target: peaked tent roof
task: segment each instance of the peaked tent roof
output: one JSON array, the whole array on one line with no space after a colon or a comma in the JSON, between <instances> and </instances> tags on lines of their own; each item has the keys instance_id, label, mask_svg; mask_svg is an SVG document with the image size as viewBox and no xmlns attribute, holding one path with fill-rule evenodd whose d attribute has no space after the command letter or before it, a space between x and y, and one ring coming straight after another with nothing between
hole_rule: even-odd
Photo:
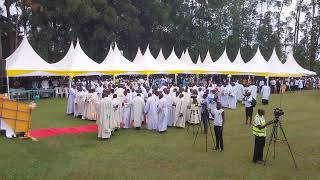
<instances>
[{"instance_id":1,"label":"peaked tent roof","mask_svg":"<svg viewBox=\"0 0 320 180\"><path fill-rule=\"evenodd\" d=\"M226 48L225 48L223 53L219 58L218 60L214 62L214 71L220 72L225 74L229 74L236 73L237 71L236 65L235 67L234 64L229 60L226 50Z\"/></svg>"},{"instance_id":2,"label":"peaked tent roof","mask_svg":"<svg viewBox=\"0 0 320 180\"><path fill-rule=\"evenodd\" d=\"M187 48L184 54L184 52L183 52L181 57L180 60L187 65L191 66L195 65L194 64L189 54L189 52Z\"/></svg>"},{"instance_id":3,"label":"peaked tent roof","mask_svg":"<svg viewBox=\"0 0 320 180\"><path fill-rule=\"evenodd\" d=\"M52 65L55 70L64 68L64 67L68 62L70 58L73 54L75 49L74 46L73 42L71 40L71 43L68 51L64 57L59 61L53 64Z\"/></svg>"},{"instance_id":4,"label":"peaked tent roof","mask_svg":"<svg viewBox=\"0 0 320 180\"><path fill-rule=\"evenodd\" d=\"M111 44L107 55L104 59L100 64L101 64L109 60L112 56L114 52L113 47L112 49L112 45Z\"/></svg>"},{"instance_id":5,"label":"peaked tent roof","mask_svg":"<svg viewBox=\"0 0 320 180\"><path fill-rule=\"evenodd\" d=\"M170 55L167 59L163 64L163 66L159 67L158 71L159 70L161 72L180 73L190 73L195 71L194 67L189 66L180 61L178 57L177 57L175 52L173 47L173 49Z\"/></svg>"},{"instance_id":6,"label":"peaked tent roof","mask_svg":"<svg viewBox=\"0 0 320 180\"><path fill-rule=\"evenodd\" d=\"M245 72L245 64L246 64L242 58L241 54L240 49L239 49L236 57L234 61L233 60L233 65L234 65L238 72Z\"/></svg>"},{"instance_id":7,"label":"peaked tent roof","mask_svg":"<svg viewBox=\"0 0 320 180\"><path fill-rule=\"evenodd\" d=\"M162 49L160 49L159 53L156 59L156 61L160 63L161 64L163 64L166 60L162 52Z\"/></svg>"},{"instance_id":8,"label":"peaked tent roof","mask_svg":"<svg viewBox=\"0 0 320 180\"><path fill-rule=\"evenodd\" d=\"M52 65L48 63L39 56L34 50L29 43L27 38L25 34L22 41L17 49L7 58L6 59L6 67L7 75L8 77L23 76L60 76L55 73L51 73L52 67Z\"/></svg>"},{"instance_id":9,"label":"peaked tent roof","mask_svg":"<svg viewBox=\"0 0 320 180\"><path fill-rule=\"evenodd\" d=\"M316 73L305 69L298 64L293 56L293 54L291 53L289 54L288 54L286 62L284 64L287 69L288 72L291 73L298 73L302 75L316 75Z\"/></svg>"},{"instance_id":10,"label":"peaked tent roof","mask_svg":"<svg viewBox=\"0 0 320 180\"><path fill-rule=\"evenodd\" d=\"M94 61L85 54L80 45L79 40L78 38L77 40L76 46L74 50L74 51L67 61L59 67L57 69L58 72L65 75L73 76L77 76L96 75L102 75L102 73L98 71L99 67L99 64Z\"/></svg>"},{"instance_id":11,"label":"peaked tent roof","mask_svg":"<svg viewBox=\"0 0 320 180\"><path fill-rule=\"evenodd\" d=\"M268 70L269 76L284 77L291 76L295 76L299 74L298 72L295 73L288 71L288 67L287 67L281 62L276 53L276 52L274 48L271 56L268 62Z\"/></svg>"},{"instance_id":12,"label":"peaked tent roof","mask_svg":"<svg viewBox=\"0 0 320 180\"><path fill-rule=\"evenodd\" d=\"M208 50L205 58L203 62L202 63L203 68L209 73L216 74L220 74L218 73L213 69L215 69L215 65L211 57L209 50Z\"/></svg>"},{"instance_id":13,"label":"peaked tent roof","mask_svg":"<svg viewBox=\"0 0 320 180\"><path fill-rule=\"evenodd\" d=\"M158 69L160 65L158 61L156 61L156 60L152 55L149 48L149 45L148 45L146 50L143 56L139 47L138 50L135 59L134 57L133 63L138 66L141 70L141 72L145 73L146 74L150 74L158 72L157 69Z\"/></svg>"},{"instance_id":14,"label":"peaked tent roof","mask_svg":"<svg viewBox=\"0 0 320 180\"><path fill-rule=\"evenodd\" d=\"M252 59L248 62L245 65L244 72L246 73L259 75L264 76L268 76L268 63L264 58L261 53L259 48L258 46L256 53Z\"/></svg>"},{"instance_id":15,"label":"peaked tent roof","mask_svg":"<svg viewBox=\"0 0 320 180\"><path fill-rule=\"evenodd\" d=\"M115 44L114 51L110 57L105 61L104 61L100 64L99 71L103 72L107 74L130 74L135 72L139 72L139 68L133 63L126 59L121 53L116 43Z\"/></svg>"}]
</instances>

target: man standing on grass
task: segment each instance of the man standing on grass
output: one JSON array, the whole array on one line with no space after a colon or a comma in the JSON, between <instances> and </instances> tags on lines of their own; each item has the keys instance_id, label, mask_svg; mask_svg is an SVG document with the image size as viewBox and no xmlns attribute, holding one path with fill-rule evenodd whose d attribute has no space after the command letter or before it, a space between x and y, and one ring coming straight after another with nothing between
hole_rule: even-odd
<instances>
[{"instance_id":1,"label":"man standing on grass","mask_svg":"<svg viewBox=\"0 0 320 180\"><path fill-rule=\"evenodd\" d=\"M137 93L137 96L133 98L132 102L133 114L133 118L134 122L133 124L136 129L140 129L141 127L141 125L144 120L144 109L145 103L143 99L142 98L140 93Z\"/></svg>"},{"instance_id":2,"label":"man standing on grass","mask_svg":"<svg viewBox=\"0 0 320 180\"><path fill-rule=\"evenodd\" d=\"M217 103L217 107L212 112L210 109L210 112L214 118L213 125L214 123L214 130L216 138L216 148L215 146L214 150L218 150L220 149L221 153L224 149L223 140L223 127L225 123L225 120L224 111L221 107L221 104L219 103Z\"/></svg>"},{"instance_id":3,"label":"man standing on grass","mask_svg":"<svg viewBox=\"0 0 320 180\"><path fill-rule=\"evenodd\" d=\"M109 93L108 91L104 91L102 94L102 100L100 101L99 110L99 118L96 123L98 126L98 138L106 139L110 138L112 130L110 127L111 120L111 116L113 109L112 104L112 100L109 96L108 98Z\"/></svg>"},{"instance_id":4,"label":"man standing on grass","mask_svg":"<svg viewBox=\"0 0 320 180\"><path fill-rule=\"evenodd\" d=\"M253 163L256 163L261 164L264 162L263 157L263 152L265 144L266 136L266 126L267 126L273 123L273 121L271 121L267 123L266 122L264 118L265 111L262 109L258 109L258 113L255 117L252 128L252 132L255 137L255 142L253 159Z\"/></svg>"},{"instance_id":5,"label":"man standing on grass","mask_svg":"<svg viewBox=\"0 0 320 180\"><path fill-rule=\"evenodd\" d=\"M155 130L154 127L158 126L156 125L158 120L157 105L157 103L155 97L150 93L149 92L148 97L146 104L144 108L144 112L146 115L146 121L147 129L150 130Z\"/></svg>"},{"instance_id":6,"label":"man standing on grass","mask_svg":"<svg viewBox=\"0 0 320 180\"><path fill-rule=\"evenodd\" d=\"M270 87L267 85L263 85L261 89L262 103L264 105L268 105L270 95L271 91L270 93Z\"/></svg>"}]
</instances>

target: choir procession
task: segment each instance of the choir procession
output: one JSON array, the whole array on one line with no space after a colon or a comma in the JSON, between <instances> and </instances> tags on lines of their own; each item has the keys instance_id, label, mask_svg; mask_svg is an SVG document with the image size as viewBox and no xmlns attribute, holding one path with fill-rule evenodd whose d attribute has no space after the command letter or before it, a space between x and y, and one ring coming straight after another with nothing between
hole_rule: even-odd
<instances>
[{"instance_id":1,"label":"choir procession","mask_svg":"<svg viewBox=\"0 0 320 180\"><path fill-rule=\"evenodd\" d=\"M273 79L268 84L265 79L255 80L239 79L232 81L226 79L203 78L197 86L194 79L191 76L179 78L179 87L174 83L172 78L164 77L150 80L152 85L150 88L148 82L142 79L134 78L121 78L114 82L110 79L99 77L95 77L77 78L73 80L71 88L69 90L67 114L87 120L95 121L98 126L98 138L107 139L116 131L121 128L125 129L130 128L140 129L144 123L146 129L162 133L166 132L168 127L186 128L186 124L199 124L201 118L200 114L206 107L209 113L209 119L215 120L214 113L217 109L217 104L220 104L222 108L237 109L237 101L244 105L246 112L246 122L251 124L254 105L252 102L256 100L258 95L261 95L262 105L267 105L271 93L279 93L283 87L286 91L311 88L318 88L319 84L319 78L308 78L304 79L300 78L283 80Z\"/></svg>"}]
</instances>

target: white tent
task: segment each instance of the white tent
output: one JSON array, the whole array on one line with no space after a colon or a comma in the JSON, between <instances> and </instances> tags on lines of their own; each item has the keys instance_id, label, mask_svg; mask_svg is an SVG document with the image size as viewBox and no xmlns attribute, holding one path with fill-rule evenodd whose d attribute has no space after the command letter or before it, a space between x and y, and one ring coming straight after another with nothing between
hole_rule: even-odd
<instances>
[{"instance_id":1,"label":"white tent","mask_svg":"<svg viewBox=\"0 0 320 180\"><path fill-rule=\"evenodd\" d=\"M250 61L245 64L244 68L244 72L247 73L263 76L268 76L268 63L264 58L261 53L259 48L258 46L256 54L254 56Z\"/></svg>"},{"instance_id":2,"label":"white tent","mask_svg":"<svg viewBox=\"0 0 320 180\"><path fill-rule=\"evenodd\" d=\"M170 55L164 63L163 62L161 67L159 67L158 71L162 72L175 73L191 73L195 71L194 67L189 66L180 61L178 57L177 57L175 52L173 47L173 49Z\"/></svg>"},{"instance_id":3,"label":"white tent","mask_svg":"<svg viewBox=\"0 0 320 180\"><path fill-rule=\"evenodd\" d=\"M226 50L226 48L223 53L219 58L217 61L215 61L213 65L214 65L214 69L213 70L217 72L219 72L223 74L232 74L237 73L237 69L235 65L229 60Z\"/></svg>"},{"instance_id":4,"label":"white tent","mask_svg":"<svg viewBox=\"0 0 320 180\"><path fill-rule=\"evenodd\" d=\"M99 68L99 64L94 61L85 54L80 45L79 40L77 40L77 43L73 53L69 57L69 58L64 61L61 62L57 68L56 71L61 74L71 76L78 76L97 75L102 75L102 73L96 70L100 69Z\"/></svg>"},{"instance_id":5,"label":"white tent","mask_svg":"<svg viewBox=\"0 0 320 180\"><path fill-rule=\"evenodd\" d=\"M187 48L184 54L183 52L182 55L180 59L180 61L186 64L187 65L191 66L195 65L192 60L189 54L189 52Z\"/></svg>"},{"instance_id":6,"label":"white tent","mask_svg":"<svg viewBox=\"0 0 320 180\"><path fill-rule=\"evenodd\" d=\"M162 73L158 71L159 67L161 66L159 62L155 59L151 53L148 45L146 50L143 56L139 47L135 58L133 62L134 64L143 69L141 69L144 74L149 74Z\"/></svg>"},{"instance_id":7,"label":"white tent","mask_svg":"<svg viewBox=\"0 0 320 180\"><path fill-rule=\"evenodd\" d=\"M299 75L299 72L295 72L291 71L281 62L276 53L275 49L274 48L271 56L268 62L268 71L269 75L268 76L282 77L295 76Z\"/></svg>"},{"instance_id":8,"label":"white tent","mask_svg":"<svg viewBox=\"0 0 320 180\"><path fill-rule=\"evenodd\" d=\"M246 64L242 58L241 54L240 49L239 49L236 57L234 61L233 62L234 67L235 65L236 71L238 71L241 75L244 71L245 73L245 64Z\"/></svg>"},{"instance_id":9,"label":"white tent","mask_svg":"<svg viewBox=\"0 0 320 180\"><path fill-rule=\"evenodd\" d=\"M138 67L134 64L125 58L122 54L118 48L117 44L115 43L114 51L113 52L111 56L110 54L110 58L108 57L101 63L99 67L99 71L103 72L107 74L119 75L120 74L130 74L134 73L139 72L139 67Z\"/></svg>"},{"instance_id":10,"label":"white tent","mask_svg":"<svg viewBox=\"0 0 320 180\"><path fill-rule=\"evenodd\" d=\"M57 76L57 74L51 72L52 68L52 65L48 63L39 56L33 49L29 43L25 34L21 43L17 49L6 59L6 68L7 76L10 77L36 76Z\"/></svg>"},{"instance_id":11,"label":"white tent","mask_svg":"<svg viewBox=\"0 0 320 180\"><path fill-rule=\"evenodd\" d=\"M287 73L299 73L301 75L316 75L316 73L305 69L298 64L293 56L293 55L291 52L287 57L287 59L285 63L284 62L284 66L288 69L285 69L289 72Z\"/></svg>"},{"instance_id":12,"label":"white tent","mask_svg":"<svg viewBox=\"0 0 320 180\"><path fill-rule=\"evenodd\" d=\"M219 74L219 73L215 71L215 66L210 54L209 49L204 60L202 63L203 69L204 69L208 72L206 73L213 74Z\"/></svg>"},{"instance_id":13,"label":"white tent","mask_svg":"<svg viewBox=\"0 0 320 180\"><path fill-rule=\"evenodd\" d=\"M163 52L162 54L162 49L160 49L159 53L156 59L156 61L160 63L160 64L164 64L166 60L164 57Z\"/></svg>"},{"instance_id":14,"label":"white tent","mask_svg":"<svg viewBox=\"0 0 320 180\"><path fill-rule=\"evenodd\" d=\"M109 60L112 56L114 52L113 47L112 49L112 45L111 44L107 55L104 59L100 64L103 64Z\"/></svg>"},{"instance_id":15,"label":"white tent","mask_svg":"<svg viewBox=\"0 0 320 180\"><path fill-rule=\"evenodd\" d=\"M69 48L69 49L65 56L59 61L53 64L52 65L52 69L55 70L59 70L65 68L64 66L67 64L68 64L68 62L72 56L75 50L73 43L72 41Z\"/></svg>"}]
</instances>

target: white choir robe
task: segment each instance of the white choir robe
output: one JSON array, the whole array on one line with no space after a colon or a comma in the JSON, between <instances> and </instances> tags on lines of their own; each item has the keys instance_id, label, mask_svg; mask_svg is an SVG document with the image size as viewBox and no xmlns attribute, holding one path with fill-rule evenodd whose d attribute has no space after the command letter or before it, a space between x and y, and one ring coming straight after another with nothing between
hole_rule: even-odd
<instances>
[{"instance_id":1,"label":"white choir robe","mask_svg":"<svg viewBox=\"0 0 320 180\"><path fill-rule=\"evenodd\" d=\"M112 130L110 127L111 118L111 114L113 110L111 98L105 97L106 98L102 98L99 104L99 117L96 123L98 126L98 138L110 138Z\"/></svg>"},{"instance_id":2,"label":"white choir robe","mask_svg":"<svg viewBox=\"0 0 320 180\"><path fill-rule=\"evenodd\" d=\"M144 109L145 103L143 99L139 96L135 96L137 97L133 98L132 102L133 118L134 122L133 123L134 127L141 127L141 125L144 120L144 111L143 113Z\"/></svg>"},{"instance_id":3,"label":"white choir robe","mask_svg":"<svg viewBox=\"0 0 320 180\"><path fill-rule=\"evenodd\" d=\"M256 85L250 85L249 88L251 92L251 95L256 101L257 97L257 93L258 89Z\"/></svg>"},{"instance_id":4,"label":"white choir robe","mask_svg":"<svg viewBox=\"0 0 320 180\"><path fill-rule=\"evenodd\" d=\"M158 118L157 107L158 105L154 96L152 96L148 98L146 104L144 108L144 112L146 115L146 121L147 129L150 130L156 130L157 128Z\"/></svg>"},{"instance_id":5,"label":"white choir robe","mask_svg":"<svg viewBox=\"0 0 320 180\"><path fill-rule=\"evenodd\" d=\"M164 96L163 98L159 100L158 111L158 131L161 132L165 131L167 130L168 118L169 114L168 110L169 111L167 99Z\"/></svg>"},{"instance_id":6,"label":"white choir robe","mask_svg":"<svg viewBox=\"0 0 320 180\"><path fill-rule=\"evenodd\" d=\"M175 113L174 126L179 127L180 127L184 128L185 126L187 111L187 103L185 99L183 98L178 98L176 102L176 109ZM182 114L182 116L179 115Z\"/></svg>"},{"instance_id":7,"label":"white choir robe","mask_svg":"<svg viewBox=\"0 0 320 180\"><path fill-rule=\"evenodd\" d=\"M85 92L83 91L81 91L77 93L74 101L74 114L75 118L77 116L82 116L84 112L85 100Z\"/></svg>"},{"instance_id":8,"label":"white choir robe","mask_svg":"<svg viewBox=\"0 0 320 180\"><path fill-rule=\"evenodd\" d=\"M266 100L270 100L269 99L271 91L269 86L265 85L263 87L262 85L261 93L262 99Z\"/></svg>"},{"instance_id":9,"label":"white choir robe","mask_svg":"<svg viewBox=\"0 0 320 180\"><path fill-rule=\"evenodd\" d=\"M74 88L70 88L69 91L68 99L67 110L67 114L73 114L74 112L74 104L76 103L74 103L76 95L76 90Z\"/></svg>"},{"instance_id":10,"label":"white choir robe","mask_svg":"<svg viewBox=\"0 0 320 180\"><path fill-rule=\"evenodd\" d=\"M191 113L190 124L199 124L200 120L200 116L199 112L200 114L199 107L198 108L199 101L198 104L193 104L192 102L191 107Z\"/></svg>"},{"instance_id":11,"label":"white choir robe","mask_svg":"<svg viewBox=\"0 0 320 180\"><path fill-rule=\"evenodd\" d=\"M183 92L184 97L183 97L185 100L186 104L187 103L186 107L187 105L186 116L185 117L186 121L189 121L190 119L191 109L187 107L190 107L191 103L191 97L189 93L185 92Z\"/></svg>"},{"instance_id":12,"label":"white choir robe","mask_svg":"<svg viewBox=\"0 0 320 180\"><path fill-rule=\"evenodd\" d=\"M220 98L222 107L228 107L228 97L229 95L228 88L223 86L221 88L221 97Z\"/></svg>"},{"instance_id":13,"label":"white choir robe","mask_svg":"<svg viewBox=\"0 0 320 180\"><path fill-rule=\"evenodd\" d=\"M95 120L97 120L98 113L97 112L97 107L98 97L96 93L91 93L87 95L85 106L85 111L83 116L82 119Z\"/></svg>"},{"instance_id":14,"label":"white choir robe","mask_svg":"<svg viewBox=\"0 0 320 180\"><path fill-rule=\"evenodd\" d=\"M132 100L130 95L126 95L128 96L124 97L123 102L124 106L123 107L123 116L124 128L130 128L132 119L131 117Z\"/></svg>"},{"instance_id":15,"label":"white choir robe","mask_svg":"<svg viewBox=\"0 0 320 180\"><path fill-rule=\"evenodd\" d=\"M112 100L113 111L112 112L111 119L113 123L114 127L112 128L120 128L122 122L121 115L121 111L120 109L122 108L121 105L122 104L119 98L116 98Z\"/></svg>"},{"instance_id":16,"label":"white choir robe","mask_svg":"<svg viewBox=\"0 0 320 180\"><path fill-rule=\"evenodd\" d=\"M244 86L241 84L237 84L235 85L236 89L236 97L238 101L242 101L243 97L243 92Z\"/></svg>"},{"instance_id":17,"label":"white choir robe","mask_svg":"<svg viewBox=\"0 0 320 180\"><path fill-rule=\"evenodd\" d=\"M228 108L232 109L236 109L237 100L236 97L237 90L235 86L231 87L228 98Z\"/></svg>"},{"instance_id":18,"label":"white choir robe","mask_svg":"<svg viewBox=\"0 0 320 180\"><path fill-rule=\"evenodd\" d=\"M171 95L167 95L163 98L166 98L168 111L168 122L167 126L173 126L173 111L172 113L173 109L173 105L172 107L173 103L173 99Z\"/></svg>"}]
</instances>

